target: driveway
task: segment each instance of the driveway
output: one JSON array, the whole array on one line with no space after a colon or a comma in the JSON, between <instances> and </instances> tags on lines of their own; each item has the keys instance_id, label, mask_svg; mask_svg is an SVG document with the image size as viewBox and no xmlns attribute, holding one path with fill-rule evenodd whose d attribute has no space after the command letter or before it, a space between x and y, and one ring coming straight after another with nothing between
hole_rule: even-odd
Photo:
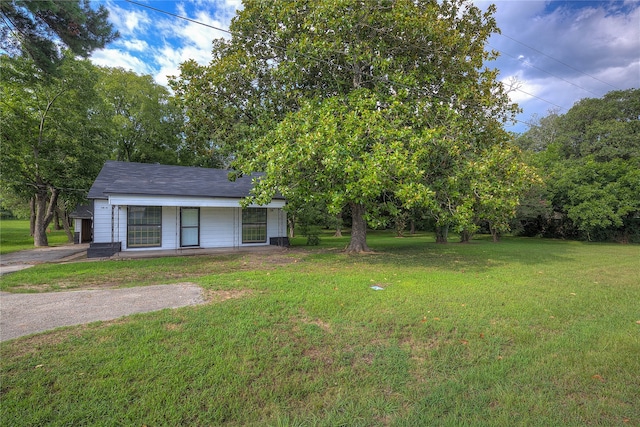
<instances>
[{"instance_id":1,"label":"driveway","mask_svg":"<svg viewBox=\"0 0 640 427\"><path fill-rule=\"evenodd\" d=\"M136 313L140 313L204 303L202 288L194 284L178 284L174 285L163 285L107 290L89 290L30 294L17 294L0 292L0 341L4 341L22 336L45 331L59 327L82 324L102 320L110 320Z\"/></svg>"},{"instance_id":2,"label":"driveway","mask_svg":"<svg viewBox=\"0 0 640 427\"><path fill-rule=\"evenodd\" d=\"M16 271L31 267L36 264L51 262L61 262L70 261L85 256L89 244L69 244L67 245L37 248L0 255L0 275L7 274Z\"/></svg>"},{"instance_id":3,"label":"driveway","mask_svg":"<svg viewBox=\"0 0 640 427\"><path fill-rule=\"evenodd\" d=\"M132 314L204 303L202 288L194 284L176 284L105 290L88 290L29 294L0 292L0 341L4 341L22 336L53 329L58 327L75 325L97 321L110 320ZM87 244L38 248L16 252L0 256L0 274L6 274L43 263L68 262L86 257Z\"/></svg>"}]
</instances>

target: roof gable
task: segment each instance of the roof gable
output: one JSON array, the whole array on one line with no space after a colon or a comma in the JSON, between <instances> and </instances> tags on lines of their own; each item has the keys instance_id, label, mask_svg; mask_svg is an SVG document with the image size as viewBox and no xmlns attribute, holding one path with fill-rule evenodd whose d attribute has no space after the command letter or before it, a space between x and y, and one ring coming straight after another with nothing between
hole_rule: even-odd
<instances>
[{"instance_id":1,"label":"roof gable","mask_svg":"<svg viewBox=\"0 0 640 427\"><path fill-rule=\"evenodd\" d=\"M88 199L106 199L111 194L132 194L137 195L199 197L228 198L243 198L249 196L250 191L253 187L252 178L260 175L245 176L234 181L229 181L230 170L140 163L113 161L107 161L92 186L88 195ZM279 195L275 195L275 199L284 199Z\"/></svg>"}]
</instances>

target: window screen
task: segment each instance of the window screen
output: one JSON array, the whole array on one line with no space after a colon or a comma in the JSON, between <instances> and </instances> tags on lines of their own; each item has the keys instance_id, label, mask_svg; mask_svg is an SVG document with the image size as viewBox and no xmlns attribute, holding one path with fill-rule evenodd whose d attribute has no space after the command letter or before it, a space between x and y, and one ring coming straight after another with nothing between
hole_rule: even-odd
<instances>
[{"instance_id":1,"label":"window screen","mask_svg":"<svg viewBox=\"0 0 640 427\"><path fill-rule=\"evenodd\" d=\"M162 208L157 206L129 206L127 218L127 247L156 247L161 246L162 222Z\"/></svg>"},{"instance_id":2,"label":"window screen","mask_svg":"<svg viewBox=\"0 0 640 427\"><path fill-rule=\"evenodd\" d=\"M248 208L243 210L242 215L242 243L262 243L266 242L267 234L267 210L264 208Z\"/></svg>"}]
</instances>

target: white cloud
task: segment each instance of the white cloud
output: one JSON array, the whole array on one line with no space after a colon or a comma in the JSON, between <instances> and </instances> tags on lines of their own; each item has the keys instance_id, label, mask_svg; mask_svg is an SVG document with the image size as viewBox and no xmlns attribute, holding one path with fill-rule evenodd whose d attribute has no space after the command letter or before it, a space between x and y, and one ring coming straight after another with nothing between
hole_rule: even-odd
<instances>
[{"instance_id":1,"label":"white cloud","mask_svg":"<svg viewBox=\"0 0 640 427\"><path fill-rule=\"evenodd\" d=\"M123 47L127 50L132 51L142 52L147 51L149 50L149 46L147 42L143 40L137 40L133 39L135 40L126 40L122 42Z\"/></svg>"},{"instance_id":2,"label":"white cloud","mask_svg":"<svg viewBox=\"0 0 640 427\"><path fill-rule=\"evenodd\" d=\"M496 18L503 35L493 35L489 45L502 53L498 60L487 65L500 69L502 81L507 80L509 76L517 76L522 90L535 96L529 96L521 92L510 93L511 99L519 103L525 112L519 116L520 121L525 121L535 114L543 116L557 105L564 107L563 113L581 99L599 97L615 89L640 88L640 3L633 1L589 1L585 2L563 1L510 1L498 0ZM479 6L485 8L488 2L474 1Z\"/></svg>"},{"instance_id":3,"label":"white cloud","mask_svg":"<svg viewBox=\"0 0 640 427\"><path fill-rule=\"evenodd\" d=\"M157 62L159 66L158 70L154 74L154 79L160 84L167 86L168 84L168 76L177 76L180 74L178 65L190 59L198 60L196 58L200 57L200 63L207 63L210 59L210 53L208 58L204 58L202 51L194 47L183 47L179 49L174 49L169 46L166 46L161 49L157 58Z\"/></svg>"},{"instance_id":4,"label":"white cloud","mask_svg":"<svg viewBox=\"0 0 640 427\"><path fill-rule=\"evenodd\" d=\"M170 10L165 7L157 6L167 12L188 18L194 21L186 20L136 5L126 8L111 0L106 0L105 4L110 13L109 18L121 35L120 39L104 49L95 52L92 56L93 62L99 65L126 68L140 74L151 74L159 84L167 85L167 75L179 75L179 63L192 59L201 64L207 64L211 59L212 41L217 38L230 36L226 33L210 27L227 29L240 4L240 0L203 0L174 3L175 9Z\"/></svg>"},{"instance_id":5,"label":"white cloud","mask_svg":"<svg viewBox=\"0 0 640 427\"><path fill-rule=\"evenodd\" d=\"M179 65L188 60L193 60L200 64L206 64L211 60L212 41L217 38L228 36L228 34L210 27L211 26L222 29L228 28L229 23L217 20L218 10L213 11L201 9L193 11L189 15L181 4L177 11L178 15L188 17L196 22L181 20L164 20L158 23L159 32L164 35L162 43L158 45L154 55L154 61L158 66L154 75L155 80L160 84L167 85L168 81L167 75L179 76Z\"/></svg>"},{"instance_id":6,"label":"white cloud","mask_svg":"<svg viewBox=\"0 0 640 427\"><path fill-rule=\"evenodd\" d=\"M130 53L122 50L110 48L95 51L91 57L91 61L98 66L111 67L118 67L133 71L138 74L150 74L152 71L148 64L144 62L139 58L134 56Z\"/></svg>"},{"instance_id":7,"label":"white cloud","mask_svg":"<svg viewBox=\"0 0 640 427\"><path fill-rule=\"evenodd\" d=\"M146 11L137 9L130 10L119 7L114 1L107 1L106 6L109 11L109 19L120 33L123 38L135 33L146 30L152 21Z\"/></svg>"}]
</instances>

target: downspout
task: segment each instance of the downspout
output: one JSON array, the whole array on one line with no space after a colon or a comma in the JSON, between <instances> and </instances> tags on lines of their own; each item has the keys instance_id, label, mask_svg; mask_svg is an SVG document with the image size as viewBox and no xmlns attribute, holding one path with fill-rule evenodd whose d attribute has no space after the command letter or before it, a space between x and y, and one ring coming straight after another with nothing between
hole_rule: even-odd
<instances>
[{"instance_id":1,"label":"downspout","mask_svg":"<svg viewBox=\"0 0 640 427\"><path fill-rule=\"evenodd\" d=\"M238 216L239 218L239 210L242 208L234 208L234 220L233 235L234 247L239 247L240 245L240 226Z\"/></svg>"},{"instance_id":2,"label":"downspout","mask_svg":"<svg viewBox=\"0 0 640 427\"><path fill-rule=\"evenodd\" d=\"M118 205L117 210L117 221L116 223L117 227L116 226L117 234L117 238L120 243L122 238L120 231L120 218L121 206Z\"/></svg>"},{"instance_id":3,"label":"downspout","mask_svg":"<svg viewBox=\"0 0 640 427\"><path fill-rule=\"evenodd\" d=\"M115 205L111 205L111 242L113 245L114 241L114 231L115 233L114 226L114 219L115 215L114 213Z\"/></svg>"}]
</instances>

